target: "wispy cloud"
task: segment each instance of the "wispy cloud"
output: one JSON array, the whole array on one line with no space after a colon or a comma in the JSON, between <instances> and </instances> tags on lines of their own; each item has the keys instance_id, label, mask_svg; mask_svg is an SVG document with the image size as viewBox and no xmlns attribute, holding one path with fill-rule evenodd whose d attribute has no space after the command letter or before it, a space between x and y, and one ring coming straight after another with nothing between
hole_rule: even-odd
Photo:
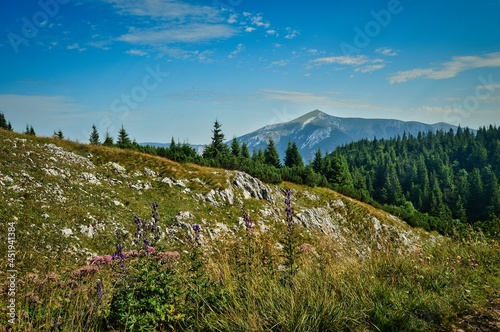
<instances>
[{"instance_id":1,"label":"wispy cloud","mask_svg":"<svg viewBox=\"0 0 500 332\"><path fill-rule=\"evenodd\" d=\"M76 50L80 52L86 51L88 49L84 47L82 47L77 43L73 43L75 44L69 45L66 47L68 50Z\"/></svg>"},{"instance_id":2,"label":"wispy cloud","mask_svg":"<svg viewBox=\"0 0 500 332\"><path fill-rule=\"evenodd\" d=\"M197 5L193 5L176 0L144 0L140 1L120 0L102 0L112 4L120 14L138 16L142 16L170 20L182 20L188 17L192 20L201 20L205 22L208 20L215 22L219 20L219 12L214 7Z\"/></svg>"},{"instance_id":3,"label":"wispy cloud","mask_svg":"<svg viewBox=\"0 0 500 332\"><path fill-rule=\"evenodd\" d=\"M288 65L289 64L289 60L277 60L279 61L274 61L268 66L265 68L269 69L275 66L279 67L283 67Z\"/></svg>"},{"instance_id":4,"label":"wispy cloud","mask_svg":"<svg viewBox=\"0 0 500 332\"><path fill-rule=\"evenodd\" d=\"M385 47L383 47L375 50L375 52L385 56L392 56L390 57L396 56L398 55L400 51Z\"/></svg>"},{"instance_id":5,"label":"wispy cloud","mask_svg":"<svg viewBox=\"0 0 500 332\"><path fill-rule=\"evenodd\" d=\"M228 56L228 58L232 59L236 57L239 54L245 50L245 46L241 43L237 45L235 50L232 51Z\"/></svg>"},{"instance_id":6,"label":"wispy cloud","mask_svg":"<svg viewBox=\"0 0 500 332\"><path fill-rule=\"evenodd\" d=\"M222 39L229 38L237 34L239 32L230 26L222 24L193 24L171 27L156 28L152 30L136 30L120 36L117 40L127 42L133 44L147 45L156 44L183 43L196 43L216 39Z\"/></svg>"},{"instance_id":7,"label":"wispy cloud","mask_svg":"<svg viewBox=\"0 0 500 332\"><path fill-rule=\"evenodd\" d=\"M125 52L126 53L130 55L143 56L149 55L148 54L148 53L144 51L137 49L132 49Z\"/></svg>"},{"instance_id":8,"label":"wispy cloud","mask_svg":"<svg viewBox=\"0 0 500 332\"><path fill-rule=\"evenodd\" d=\"M293 29L289 27L287 27L286 30L287 34L284 38L288 39L292 39L300 35L300 32L297 30Z\"/></svg>"},{"instance_id":9,"label":"wispy cloud","mask_svg":"<svg viewBox=\"0 0 500 332\"><path fill-rule=\"evenodd\" d=\"M442 79L446 79L455 77L460 73L466 70L489 67L500 67L500 52L490 53L483 56L454 56L451 61L445 63L436 69L432 68L420 68L404 71L400 71L392 75L388 79L390 84L401 83L420 78L435 79L433 80Z\"/></svg>"},{"instance_id":10,"label":"wispy cloud","mask_svg":"<svg viewBox=\"0 0 500 332\"><path fill-rule=\"evenodd\" d=\"M379 70L385 67L385 62L381 59L372 59L366 56L362 55L358 55L354 56L338 56L322 57L311 60L308 64L309 68L317 66L321 66L325 65L336 64L346 66L354 67L356 72L364 73L368 73Z\"/></svg>"}]
</instances>

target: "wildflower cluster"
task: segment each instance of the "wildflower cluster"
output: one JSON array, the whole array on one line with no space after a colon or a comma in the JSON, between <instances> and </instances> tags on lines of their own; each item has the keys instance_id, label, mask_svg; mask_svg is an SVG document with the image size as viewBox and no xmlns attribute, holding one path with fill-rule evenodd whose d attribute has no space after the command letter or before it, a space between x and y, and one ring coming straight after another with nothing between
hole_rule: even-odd
<instances>
[{"instance_id":1,"label":"wildflower cluster","mask_svg":"<svg viewBox=\"0 0 500 332\"><path fill-rule=\"evenodd\" d=\"M145 252L148 253L151 251L152 245L152 240L155 244L160 238L160 232L159 219L158 204L153 201L152 205L152 213L151 220L149 224L140 218L134 215L134 222L136 223L137 227L136 233L133 242L137 245L142 245Z\"/></svg>"}]
</instances>

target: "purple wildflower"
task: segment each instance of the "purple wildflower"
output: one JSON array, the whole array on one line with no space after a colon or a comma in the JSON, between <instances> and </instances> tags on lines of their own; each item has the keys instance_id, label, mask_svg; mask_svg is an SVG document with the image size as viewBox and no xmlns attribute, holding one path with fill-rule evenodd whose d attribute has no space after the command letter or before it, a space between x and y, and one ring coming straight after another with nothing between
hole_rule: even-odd
<instances>
[{"instance_id":1,"label":"purple wildflower","mask_svg":"<svg viewBox=\"0 0 500 332\"><path fill-rule=\"evenodd\" d=\"M200 233L201 231L201 226L199 224L195 224L193 225L193 229L196 233Z\"/></svg>"},{"instance_id":2,"label":"purple wildflower","mask_svg":"<svg viewBox=\"0 0 500 332\"><path fill-rule=\"evenodd\" d=\"M96 294L98 298L98 299L102 299L103 293L103 287L102 283L100 279L98 279L96 285Z\"/></svg>"},{"instance_id":3,"label":"purple wildflower","mask_svg":"<svg viewBox=\"0 0 500 332\"><path fill-rule=\"evenodd\" d=\"M253 233L254 225L254 224L249 215L245 212L243 212L243 217L245 224L245 228L248 235L249 233L249 235Z\"/></svg>"},{"instance_id":4,"label":"purple wildflower","mask_svg":"<svg viewBox=\"0 0 500 332\"><path fill-rule=\"evenodd\" d=\"M198 224L194 224L192 228L195 233L195 241L198 246L201 246L200 236L201 230L201 226Z\"/></svg>"}]
</instances>

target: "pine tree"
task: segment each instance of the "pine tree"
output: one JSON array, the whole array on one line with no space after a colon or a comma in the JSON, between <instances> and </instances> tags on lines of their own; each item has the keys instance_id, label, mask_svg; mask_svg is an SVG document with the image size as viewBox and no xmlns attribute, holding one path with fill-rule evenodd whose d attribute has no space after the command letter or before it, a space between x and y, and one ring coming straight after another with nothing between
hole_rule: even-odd
<instances>
[{"instance_id":1,"label":"pine tree","mask_svg":"<svg viewBox=\"0 0 500 332\"><path fill-rule=\"evenodd\" d=\"M112 136L110 134L108 130L106 130L105 137L105 139L103 143L104 146L108 146L109 147L114 145L114 140Z\"/></svg>"},{"instance_id":2,"label":"pine tree","mask_svg":"<svg viewBox=\"0 0 500 332\"><path fill-rule=\"evenodd\" d=\"M236 157L239 157L241 154L241 148L236 138L234 136L231 146L231 154Z\"/></svg>"},{"instance_id":3,"label":"pine tree","mask_svg":"<svg viewBox=\"0 0 500 332\"><path fill-rule=\"evenodd\" d=\"M241 146L241 156L245 159L250 159L250 155L247 144L245 143L247 142L243 142Z\"/></svg>"},{"instance_id":4,"label":"pine tree","mask_svg":"<svg viewBox=\"0 0 500 332\"><path fill-rule=\"evenodd\" d=\"M1 111L0 113L0 128L8 130L8 125L4 115Z\"/></svg>"},{"instance_id":5,"label":"pine tree","mask_svg":"<svg viewBox=\"0 0 500 332\"><path fill-rule=\"evenodd\" d=\"M13 128L10 121L8 123L7 130L12 131L13 131Z\"/></svg>"},{"instance_id":6,"label":"pine tree","mask_svg":"<svg viewBox=\"0 0 500 332\"><path fill-rule=\"evenodd\" d=\"M264 162L268 165L273 166L277 168L281 168L281 165L279 155L276 148L274 141L271 137L268 143L268 145L264 152Z\"/></svg>"},{"instance_id":7,"label":"pine tree","mask_svg":"<svg viewBox=\"0 0 500 332\"><path fill-rule=\"evenodd\" d=\"M29 135L36 136L36 133L32 125L26 125L26 129L24 133L24 134Z\"/></svg>"},{"instance_id":8,"label":"pine tree","mask_svg":"<svg viewBox=\"0 0 500 332\"><path fill-rule=\"evenodd\" d=\"M315 154L314 158L312 162L313 171L319 174L322 173L323 169L323 160L321 151L318 149Z\"/></svg>"},{"instance_id":9,"label":"pine tree","mask_svg":"<svg viewBox=\"0 0 500 332\"><path fill-rule=\"evenodd\" d=\"M130 139L128 134L122 124L122 126L118 133L117 146L124 149L132 147L132 142Z\"/></svg>"},{"instance_id":10,"label":"pine tree","mask_svg":"<svg viewBox=\"0 0 500 332\"><path fill-rule=\"evenodd\" d=\"M101 143L100 144L99 134L95 125L95 123L92 127L92 131L89 138L89 143L92 145L100 145Z\"/></svg>"},{"instance_id":11,"label":"pine tree","mask_svg":"<svg viewBox=\"0 0 500 332\"><path fill-rule=\"evenodd\" d=\"M304 167L303 160L301 156L297 146L295 142L288 142L288 146L285 153L285 158L284 163L286 167L297 167L301 168Z\"/></svg>"},{"instance_id":12,"label":"pine tree","mask_svg":"<svg viewBox=\"0 0 500 332\"><path fill-rule=\"evenodd\" d=\"M213 134L211 143L205 149L203 153L203 157L209 159L215 159L223 156L229 154L229 150L228 146L224 142L224 134L222 133L221 124L216 120L214 124L214 129L212 130Z\"/></svg>"}]
</instances>

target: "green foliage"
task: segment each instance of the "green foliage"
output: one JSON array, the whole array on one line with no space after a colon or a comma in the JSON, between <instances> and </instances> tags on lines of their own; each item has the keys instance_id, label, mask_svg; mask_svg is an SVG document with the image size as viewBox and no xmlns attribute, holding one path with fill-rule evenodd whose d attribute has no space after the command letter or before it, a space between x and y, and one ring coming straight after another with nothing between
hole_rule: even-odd
<instances>
[{"instance_id":1,"label":"green foliage","mask_svg":"<svg viewBox=\"0 0 500 332\"><path fill-rule=\"evenodd\" d=\"M476 134L466 128L458 128L456 133L451 130L447 132L442 131L421 133L416 137L406 135L388 140L362 141L351 143L336 150L333 154L322 159L318 153L313 162L313 168L326 176L329 183L342 192L350 193L355 197L392 206L391 210L398 214L403 215L410 224L424 224L425 228L445 232L450 231L453 219L472 224L481 221L487 221L500 214L500 195L498 184L500 170L496 161L500 160L500 129L494 126L479 128ZM411 202L415 209L424 214L429 215L417 223L416 217L403 208L394 208L404 206L406 201ZM343 182L338 178L338 174L346 174L345 165L347 165L353 178L354 191L348 190L349 180ZM345 158L346 164L338 168L339 162L329 161L339 157Z\"/></svg>"},{"instance_id":2,"label":"green foliage","mask_svg":"<svg viewBox=\"0 0 500 332\"><path fill-rule=\"evenodd\" d=\"M211 143L206 147L203 153L203 157L207 159L216 159L221 158L228 154L229 154L229 150L228 146L224 143L224 134L222 133L221 124L216 120L214 124L214 127L212 131L213 134Z\"/></svg>"},{"instance_id":3,"label":"green foliage","mask_svg":"<svg viewBox=\"0 0 500 332\"><path fill-rule=\"evenodd\" d=\"M105 137L103 144L105 146L106 146L110 147L114 145L114 140L112 136L110 134L108 130L106 130Z\"/></svg>"},{"instance_id":4,"label":"green foliage","mask_svg":"<svg viewBox=\"0 0 500 332\"><path fill-rule=\"evenodd\" d=\"M36 133L32 125L28 125L27 123L26 128L24 134L34 136L36 136Z\"/></svg>"},{"instance_id":5,"label":"green foliage","mask_svg":"<svg viewBox=\"0 0 500 332\"><path fill-rule=\"evenodd\" d=\"M64 136L62 131L60 130L56 131L58 132L54 131L53 136L55 138L60 139L64 139Z\"/></svg>"},{"instance_id":6,"label":"green foliage","mask_svg":"<svg viewBox=\"0 0 500 332\"><path fill-rule=\"evenodd\" d=\"M281 163L280 161L278 152L275 145L274 141L271 137L268 142L268 144L264 152L264 163L270 166L277 168L281 168Z\"/></svg>"},{"instance_id":7,"label":"green foliage","mask_svg":"<svg viewBox=\"0 0 500 332\"><path fill-rule=\"evenodd\" d=\"M118 147L123 149L127 149L132 147L132 142L127 132L123 126L124 125L122 125L118 133L117 143L116 141L117 148Z\"/></svg>"},{"instance_id":8,"label":"green foliage","mask_svg":"<svg viewBox=\"0 0 500 332\"><path fill-rule=\"evenodd\" d=\"M97 145L101 144L99 136L99 134L95 125L92 126L92 131L89 138L89 143L92 145ZM123 127L122 128L124 131Z\"/></svg>"},{"instance_id":9,"label":"green foliage","mask_svg":"<svg viewBox=\"0 0 500 332\"><path fill-rule=\"evenodd\" d=\"M302 156L301 156L297 146L295 142L288 142L288 145L285 154L284 166L292 168L295 167L301 168L304 167Z\"/></svg>"},{"instance_id":10,"label":"green foliage","mask_svg":"<svg viewBox=\"0 0 500 332\"><path fill-rule=\"evenodd\" d=\"M182 283L179 276L173 268L157 259L146 256L142 256L138 261L127 265L126 270L117 280L113 286L115 291L110 306L109 323L111 328L120 330L141 331L176 330L180 328L186 319L184 312L183 290Z\"/></svg>"},{"instance_id":11,"label":"green foliage","mask_svg":"<svg viewBox=\"0 0 500 332\"><path fill-rule=\"evenodd\" d=\"M0 129L4 129L9 131L13 131L13 129L11 123L6 121L5 115L1 112L0 113Z\"/></svg>"}]
</instances>

